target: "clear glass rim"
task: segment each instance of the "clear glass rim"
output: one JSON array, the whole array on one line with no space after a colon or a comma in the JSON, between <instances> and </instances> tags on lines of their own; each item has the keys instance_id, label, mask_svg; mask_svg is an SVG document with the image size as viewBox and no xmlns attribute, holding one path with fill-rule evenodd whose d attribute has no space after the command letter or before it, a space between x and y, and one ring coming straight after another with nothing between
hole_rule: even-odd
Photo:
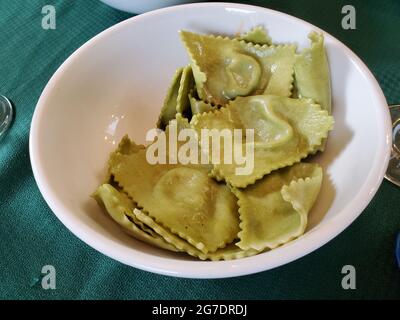
<instances>
[{"instance_id":1,"label":"clear glass rim","mask_svg":"<svg viewBox=\"0 0 400 320\"><path fill-rule=\"evenodd\" d=\"M391 158L389 162L389 166L385 175L385 177L387 180L400 187L400 179L397 178L393 175L391 175L390 170L391 167L390 164L391 161L395 161L400 162L400 151L399 146L395 145L395 135L393 131L392 139L392 151ZM397 126L400 121L400 114L398 119L393 119L392 117L392 126L393 126L392 130L394 131L395 127ZM389 110L391 111L395 109L400 109L400 104L392 104L394 105L389 105Z\"/></svg>"},{"instance_id":2,"label":"clear glass rim","mask_svg":"<svg viewBox=\"0 0 400 320\"><path fill-rule=\"evenodd\" d=\"M397 105L390 105L389 108L390 110L395 109L399 109L399 117L398 119L394 119L394 121L392 121L393 129L392 141L393 143L392 147L395 152L400 155L400 146L397 146L395 143L395 133L394 135L395 126L397 126L399 124L400 120L400 104L395 104Z\"/></svg>"},{"instance_id":3,"label":"clear glass rim","mask_svg":"<svg viewBox=\"0 0 400 320\"><path fill-rule=\"evenodd\" d=\"M2 117L0 117L1 121L0 126L0 138L5 134L9 127L12 121L13 117L13 108L12 104L8 98L2 95L0 95L0 113L3 113Z\"/></svg>"}]
</instances>

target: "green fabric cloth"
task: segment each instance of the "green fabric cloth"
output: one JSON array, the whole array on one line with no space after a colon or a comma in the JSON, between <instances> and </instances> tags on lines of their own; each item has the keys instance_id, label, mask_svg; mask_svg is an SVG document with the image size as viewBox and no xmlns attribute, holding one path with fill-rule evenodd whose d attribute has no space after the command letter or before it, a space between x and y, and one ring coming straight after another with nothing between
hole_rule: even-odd
<instances>
[{"instance_id":1,"label":"green fabric cloth","mask_svg":"<svg viewBox=\"0 0 400 320\"><path fill-rule=\"evenodd\" d=\"M0 0L0 93L9 97L15 105L16 118L8 134L0 143L0 299L178 299L283 299L326 298L400 298L400 271L396 265L394 253L395 236L400 229L400 189L385 181L364 213L345 231L326 245L303 258L277 269L244 277L216 280L196 280L172 278L145 272L121 264L97 252L72 235L58 220L45 203L34 181L29 160L28 138L31 119L38 99L45 85L58 66L77 48L99 32L131 16L113 9L96 0ZM343 41L363 59L380 82L389 103L400 103L400 2L396 0L377 1L373 0L331 1L307 0L271 0L248 2L288 13L315 24ZM44 31L41 27L41 8L47 4L55 5L57 12L57 30ZM57 290L43 290L40 285L41 267L49 264L55 266L57 273ZM349 2L357 9L357 29L345 31L341 27L341 8ZM341 268L347 264L354 265L357 271L357 290L343 290L341 286Z\"/></svg>"}]
</instances>

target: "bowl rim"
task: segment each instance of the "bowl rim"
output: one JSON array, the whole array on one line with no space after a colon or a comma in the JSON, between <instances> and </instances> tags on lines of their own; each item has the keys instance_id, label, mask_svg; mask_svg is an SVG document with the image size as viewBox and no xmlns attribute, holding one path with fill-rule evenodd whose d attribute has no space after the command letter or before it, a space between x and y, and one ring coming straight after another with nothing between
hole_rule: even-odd
<instances>
[{"instance_id":1,"label":"bowl rim","mask_svg":"<svg viewBox=\"0 0 400 320\"><path fill-rule=\"evenodd\" d=\"M50 208L60 221L76 236L91 247L109 257L130 266L147 271L170 276L189 278L201 278L205 279L241 276L268 270L284 265L308 254L324 245L346 229L362 212L376 193L384 177L390 156L391 148L391 120L385 97L377 81L362 60L345 45L325 31L299 18L271 9L250 5L222 2L220 3L200 3L186 4L163 8L132 17L112 26L90 39L67 58L49 80L39 99L32 118L29 140L29 147L31 164L35 180L42 195ZM285 19L290 19L324 33L324 35L341 48L371 84L377 99L376 104L381 106L378 111L382 119L380 128L384 139L379 143L373 164L372 169L354 198L341 211L340 217L335 217L330 220L329 224L319 225L306 233L307 237L302 236L296 240L266 253L236 260L224 261L195 261L177 260L173 258L161 257L134 249L135 253L134 257L127 257L124 246L120 245L116 246L113 241L93 230L88 226L82 224L77 217L69 214L69 210L63 205L49 185L41 160L39 132L41 120L46 110L46 101L65 70L79 57L80 53L89 48L106 36L129 24L133 24L149 17L167 14L174 11L180 11L197 7L222 8L227 7L236 9L256 11L280 16ZM285 254L280 254L284 250Z\"/></svg>"}]
</instances>

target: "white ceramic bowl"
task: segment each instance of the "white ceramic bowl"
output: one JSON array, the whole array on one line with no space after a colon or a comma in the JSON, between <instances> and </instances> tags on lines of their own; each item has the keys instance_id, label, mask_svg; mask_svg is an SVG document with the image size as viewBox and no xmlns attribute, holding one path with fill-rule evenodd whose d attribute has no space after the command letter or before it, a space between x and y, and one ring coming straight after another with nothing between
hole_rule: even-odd
<instances>
[{"instance_id":1,"label":"white ceramic bowl","mask_svg":"<svg viewBox=\"0 0 400 320\"><path fill-rule=\"evenodd\" d=\"M51 79L42 94L35 111L30 134L30 151L32 167L38 186L49 206L68 229L93 248L125 264L153 272L175 276L197 278L217 278L249 274L277 267L303 256L318 248L340 233L360 214L370 201L381 183L389 159L391 139L391 124L386 102L379 85L362 61L345 46L329 34L325 34L332 75L333 97L333 111L336 123L325 152L314 159L324 167L326 174L320 196L310 215L308 230L302 237L274 250L252 257L231 261L211 262L197 261L183 255L170 253L147 245L125 235L100 209L90 195L104 178L108 156L123 135L128 134L137 142L144 142L145 132L155 124L169 82L176 68L187 63L188 59L178 35L178 30L185 29L205 33L235 34L260 24L265 25L274 39L280 42L296 41L302 47L308 45L307 34L317 28L305 22L282 13L258 7L235 4L209 3L188 5L166 8L129 19L101 33L76 51L59 69Z\"/></svg>"},{"instance_id":2,"label":"white ceramic bowl","mask_svg":"<svg viewBox=\"0 0 400 320\"><path fill-rule=\"evenodd\" d=\"M176 0L99 0L112 7L120 10L138 14L141 13L153 10L164 7L171 6L179 4L188 3L194 1Z\"/></svg>"}]
</instances>

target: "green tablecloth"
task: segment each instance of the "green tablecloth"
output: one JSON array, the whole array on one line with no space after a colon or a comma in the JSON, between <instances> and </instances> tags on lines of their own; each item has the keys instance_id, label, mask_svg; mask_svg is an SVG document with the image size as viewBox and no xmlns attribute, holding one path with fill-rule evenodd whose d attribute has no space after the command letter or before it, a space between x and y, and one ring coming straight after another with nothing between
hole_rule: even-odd
<instances>
[{"instance_id":1,"label":"green tablecloth","mask_svg":"<svg viewBox=\"0 0 400 320\"><path fill-rule=\"evenodd\" d=\"M36 103L44 86L59 65L76 49L93 36L110 26L131 16L108 7L96 0L0 0L0 93L9 97L15 103L16 115L12 128L0 145L0 298L57 299L63 298L78 299L177 299L182 298L205 299L239 299L364 298L400 298L400 271L396 265L394 254L395 235L400 229L400 189L385 181L366 210L349 228L331 242L308 256L277 269L245 277L217 280L194 280L173 278L152 274L123 265L95 251L71 234L57 219L43 200L35 183L30 166L28 144L29 127ZM367 64L380 82L389 103L400 103L400 2L396 0L377 1L355 0L349 1L287 0L249 1L248 2L285 12L315 24L338 38L356 52ZM57 12L57 30L44 31L41 27L41 8L47 4L55 5ZM349 3L355 6L357 15L357 29L345 31L341 27L341 7ZM353 265L357 272L357 290L343 290L341 286L341 268L347 264ZM43 290L40 284L41 268L45 265L53 265L57 270L56 290Z\"/></svg>"}]
</instances>

